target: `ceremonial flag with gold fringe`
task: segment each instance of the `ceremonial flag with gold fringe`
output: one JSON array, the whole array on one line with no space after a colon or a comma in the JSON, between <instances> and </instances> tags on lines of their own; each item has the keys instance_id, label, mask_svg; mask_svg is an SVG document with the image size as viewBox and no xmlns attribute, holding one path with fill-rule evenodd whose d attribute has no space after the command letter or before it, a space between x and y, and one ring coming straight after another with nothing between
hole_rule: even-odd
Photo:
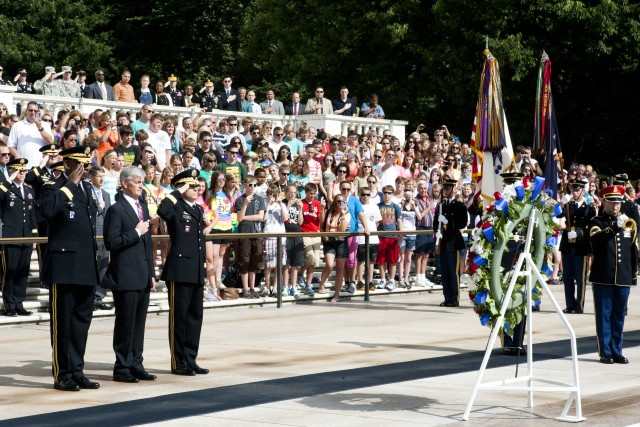
<instances>
[{"instance_id":1,"label":"ceremonial flag with gold fringe","mask_svg":"<svg viewBox=\"0 0 640 427\"><path fill-rule=\"evenodd\" d=\"M514 154L503 105L498 61L493 56L486 48L484 52L486 59L481 76L478 99L471 140L471 146L475 154L475 158L472 171L476 184L476 192L475 197L482 197L483 205L486 207L495 200L494 193L503 191L503 181L500 174L511 170L514 166Z\"/></svg>"},{"instance_id":2,"label":"ceremonial flag with gold fringe","mask_svg":"<svg viewBox=\"0 0 640 427\"><path fill-rule=\"evenodd\" d=\"M545 157L544 175L546 188L553 190L553 197L557 197L558 187L558 161L562 162L562 154L551 87L552 64L547 54L544 50L539 65L534 118L534 131L533 152L536 154L544 153Z\"/></svg>"}]
</instances>

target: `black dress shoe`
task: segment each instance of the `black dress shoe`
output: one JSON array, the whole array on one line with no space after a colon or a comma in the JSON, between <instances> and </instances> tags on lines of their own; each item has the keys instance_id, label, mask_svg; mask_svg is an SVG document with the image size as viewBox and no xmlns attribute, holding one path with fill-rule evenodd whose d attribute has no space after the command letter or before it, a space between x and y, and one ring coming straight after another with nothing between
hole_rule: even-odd
<instances>
[{"instance_id":1,"label":"black dress shoe","mask_svg":"<svg viewBox=\"0 0 640 427\"><path fill-rule=\"evenodd\" d=\"M33 313L30 311L25 310L27 309L22 308L16 310L16 314L20 316L29 316Z\"/></svg>"},{"instance_id":2,"label":"black dress shoe","mask_svg":"<svg viewBox=\"0 0 640 427\"><path fill-rule=\"evenodd\" d=\"M104 303L102 303L97 305L96 304L95 308L101 310L111 310L111 307Z\"/></svg>"},{"instance_id":3,"label":"black dress shoe","mask_svg":"<svg viewBox=\"0 0 640 427\"><path fill-rule=\"evenodd\" d=\"M599 362L605 364L614 364L614 359L611 357L600 357Z\"/></svg>"},{"instance_id":4,"label":"black dress shoe","mask_svg":"<svg viewBox=\"0 0 640 427\"><path fill-rule=\"evenodd\" d=\"M81 377L74 377L73 379L76 383L81 389L98 389L100 388L100 384L96 382L90 381L87 377L83 376Z\"/></svg>"},{"instance_id":5,"label":"black dress shoe","mask_svg":"<svg viewBox=\"0 0 640 427\"><path fill-rule=\"evenodd\" d=\"M152 381L157 379L157 376L149 373L145 371L132 371L131 374L136 378L139 380L148 381Z\"/></svg>"},{"instance_id":6,"label":"black dress shoe","mask_svg":"<svg viewBox=\"0 0 640 427\"><path fill-rule=\"evenodd\" d=\"M4 312L5 316L12 317L16 317L17 315L17 313L15 311L11 310L5 310Z\"/></svg>"},{"instance_id":7,"label":"black dress shoe","mask_svg":"<svg viewBox=\"0 0 640 427\"><path fill-rule=\"evenodd\" d=\"M172 368L171 373L175 375L190 376L194 376L197 374L190 368L183 368L181 369L173 369Z\"/></svg>"},{"instance_id":8,"label":"black dress shoe","mask_svg":"<svg viewBox=\"0 0 640 427\"><path fill-rule=\"evenodd\" d=\"M190 367L194 373L198 374L207 374L209 373L209 369L204 368L200 367L196 364Z\"/></svg>"},{"instance_id":9,"label":"black dress shoe","mask_svg":"<svg viewBox=\"0 0 640 427\"><path fill-rule=\"evenodd\" d=\"M58 390L65 391L80 391L80 387L72 378L66 377L67 378L63 378L58 381L54 383L54 388Z\"/></svg>"},{"instance_id":10,"label":"black dress shoe","mask_svg":"<svg viewBox=\"0 0 640 427\"><path fill-rule=\"evenodd\" d=\"M459 307L459 303L457 302L447 302L449 303L445 303L445 307Z\"/></svg>"},{"instance_id":11,"label":"black dress shoe","mask_svg":"<svg viewBox=\"0 0 640 427\"><path fill-rule=\"evenodd\" d=\"M582 314L583 312L584 311L580 308L574 308L573 311L574 314Z\"/></svg>"},{"instance_id":12,"label":"black dress shoe","mask_svg":"<svg viewBox=\"0 0 640 427\"><path fill-rule=\"evenodd\" d=\"M612 360L613 358L613 362L620 364L628 364L629 362L627 358L621 355L613 355Z\"/></svg>"},{"instance_id":13,"label":"black dress shoe","mask_svg":"<svg viewBox=\"0 0 640 427\"><path fill-rule=\"evenodd\" d=\"M139 381L138 377L128 373L122 373L118 374L114 373L113 376L113 381L117 382L132 383L138 383Z\"/></svg>"},{"instance_id":14,"label":"black dress shoe","mask_svg":"<svg viewBox=\"0 0 640 427\"><path fill-rule=\"evenodd\" d=\"M445 301L441 303L440 304L439 306L441 307L445 307L449 305L446 305L450 302L447 301Z\"/></svg>"},{"instance_id":15,"label":"black dress shoe","mask_svg":"<svg viewBox=\"0 0 640 427\"><path fill-rule=\"evenodd\" d=\"M562 313L569 314L574 314L575 312L573 308L567 308L562 310L564 312Z\"/></svg>"}]
</instances>

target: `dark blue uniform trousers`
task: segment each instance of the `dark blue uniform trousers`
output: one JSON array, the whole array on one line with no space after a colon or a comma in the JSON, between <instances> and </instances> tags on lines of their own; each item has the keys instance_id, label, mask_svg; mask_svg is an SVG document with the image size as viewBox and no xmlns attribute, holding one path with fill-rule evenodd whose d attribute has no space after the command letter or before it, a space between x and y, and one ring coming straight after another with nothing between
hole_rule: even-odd
<instances>
[{"instance_id":1,"label":"dark blue uniform trousers","mask_svg":"<svg viewBox=\"0 0 640 427\"><path fill-rule=\"evenodd\" d=\"M624 318L626 311L627 303L630 292L630 287L610 285L604 285L592 284L593 289L595 312L598 352L601 357L609 357L622 354Z\"/></svg>"},{"instance_id":2,"label":"dark blue uniform trousers","mask_svg":"<svg viewBox=\"0 0 640 427\"><path fill-rule=\"evenodd\" d=\"M446 302L452 302L459 303L459 251L446 252L441 251L439 256L440 260L442 282L444 298Z\"/></svg>"},{"instance_id":3,"label":"dark blue uniform trousers","mask_svg":"<svg viewBox=\"0 0 640 427\"><path fill-rule=\"evenodd\" d=\"M587 264L587 256L577 255L569 253L562 253L563 273L563 278L565 295L566 309L577 309L584 310L585 285Z\"/></svg>"}]
</instances>

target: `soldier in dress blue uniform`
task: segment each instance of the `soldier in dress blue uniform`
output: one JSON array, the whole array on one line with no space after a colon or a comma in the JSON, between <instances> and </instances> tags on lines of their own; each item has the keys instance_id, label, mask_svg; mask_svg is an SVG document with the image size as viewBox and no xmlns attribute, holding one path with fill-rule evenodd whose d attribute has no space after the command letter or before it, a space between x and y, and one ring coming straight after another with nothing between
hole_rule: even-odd
<instances>
[{"instance_id":1,"label":"soldier in dress blue uniform","mask_svg":"<svg viewBox=\"0 0 640 427\"><path fill-rule=\"evenodd\" d=\"M636 222L636 224L640 223L640 214L638 210L638 207L633 201L629 200L625 197L621 204L620 212L626 215L632 219ZM627 173L622 173L614 176L612 180L612 185L622 186L624 188L626 187L629 181Z\"/></svg>"},{"instance_id":2,"label":"soldier in dress blue uniform","mask_svg":"<svg viewBox=\"0 0 640 427\"><path fill-rule=\"evenodd\" d=\"M58 162L58 171L54 172L53 165L58 157L59 147L55 144L48 144L39 149L43 156L41 164L33 168L26 173L25 182L33 187L35 198L37 226L37 233L39 237L47 237L47 222L39 213L43 186L48 182L56 179L64 169L61 162ZM44 259L44 255L46 251L46 244L38 244L37 249L39 269L42 272L45 265ZM41 280L43 288L47 288L48 284Z\"/></svg>"},{"instance_id":3,"label":"soldier in dress blue uniform","mask_svg":"<svg viewBox=\"0 0 640 427\"><path fill-rule=\"evenodd\" d=\"M181 107L185 107L184 91L177 89L177 77L172 74L168 79L169 86L164 89L164 92L168 94L171 98L174 106Z\"/></svg>"},{"instance_id":4,"label":"soldier in dress blue uniform","mask_svg":"<svg viewBox=\"0 0 640 427\"><path fill-rule=\"evenodd\" d=\"M195 169L188 169L175 176L171 181L171 186L177 189L163 199L158 208L158 214L167 224L171 241L171 247L160 278L166 282L168 288L170 309L169 320L169 340L171 356L171 373L178 375L207 374L208 370L197 365L196 360L198 353L203 314L203 305L205 270L205 245L204 230L206 221L202 208L196 203L199 171Z\"/></svg>"},{"instance_id":5,"label":"soldier in dress blue uniform","mask_svg":"<svg viewBox=\"0 0 640 427\"><path fill-rule=\"evenodd\" d=\"M637 285L637 260L638 250L636 245L637 223L631 218L621 212L621 204L624 199L625 189L621 186L607 186L599 192L604 210L600 215L592 219L589 225L589 232L593 253L593 259L589 278L593 288L598 350L601 363L608 364L618 363L625 364L629 361L622 354L624 320L631 286Z\"/></svg>"},{"instance_id":6,"label":"soldier in dress blue uniform","mask_svg":"<svg viewBox=\"0 0 640 427\"><path fill-rule=\"evenodd\" d=\"M0 213L2 221L2 238L32 237L35 231L36 223L34 204L35 199L33 189L28 185L24 183L25 173L27 169L27 159L17 158L7 164L11 174L8 182L0 185ZM26 296L27 282L32 251L32 245L2 245L2 264L3 268L2 283L2 296L4 304L4 313L8 316L27 316L32 313L24 309L23 302Z\"/></svg>"},{"instance_id":7,"label":"soldier in dress blue uniform","mask_svg":"<svg viewBox=\"0 0 640 427\"><path fill-rule=\"evenodd\" d=\"M218 94L214 92L214 83L210 80L206 80L204 87L204 92L200 94L199 101L200 107L206 109L207 112L210 112L214 109L222 109L222 97Z\"/></svg>"},{"instance_id":8,"label":"soldier in dress blue uniform","mask_svg":"<svg viewBox=\"0 0 640 427\"><path fill-rule=\"evenodd\" d=\"M98 207L92 197L90 185L84 181L85 171L91 164L92 148L80 146L67 149L59 152L63 159L65 171L58 179L46 183L42 189L41 213L48 222L49 237L45 259L44 279L52 286L49 293L51 316L52 369L55 389L66 391L78 391L82 389L96 389L101 386L97 383L89 380L84 374L84 357L89 327L92 319L96 286L99 282L97 259L96 222Z\"/></svg>"},{"instance_id":9,"label":"soldier in dress blue uniform","mask_svg":"<svg viewBox=\"0 0 640 427\"><path fill-rule=\"evenodd\" d=\"M569 186L571 190L571 195L565 195L565 205L562 213L557 217L566 219L566 227L563 231L560 246L560 251L562 255L563 277L566 307L562 312L566 313L583 313L584 305L586 275L588 264L588 257L591 252L588 228L589 223L596 214L595 206L587 204L584 194L589 181L582 179L574 179L569 181Z\"/></svg>"},{"instance_id":10,"label":"soldier in dress blue uniform","mask_svg":"<svg viewBox=\"0 0 640 427\"><path fill-rule=\"evenodd\" d=\"M460 281L459 272L460 252L465 246L464 240L460 231L467 226L468 218L466 206L455 198L454 188L457 184L457 180L445 176L442 189L442 201L436 208L437 215L434 219L434 230L438 230L436 236L440 251L440 262L443 290L445 300L439 306L450 307L459 307L459 289Z\"/></svg>"}]
</instances>

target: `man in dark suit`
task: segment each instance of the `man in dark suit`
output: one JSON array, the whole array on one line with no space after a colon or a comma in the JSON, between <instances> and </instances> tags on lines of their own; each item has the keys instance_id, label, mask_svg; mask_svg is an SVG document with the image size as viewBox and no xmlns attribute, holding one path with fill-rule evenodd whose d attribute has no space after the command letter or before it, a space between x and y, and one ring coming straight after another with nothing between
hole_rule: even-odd
<instances>
[{"instance_id":1,"label":"man in dark suit","mask_svg":"<svg viewBox=\"0 0 640 427\"><path fill-rule=\"evenodd\" d=\"M95 72L96 82L88 86L88 89L86 98L95 99L99 99L111 101L115 101L114 91L112 86L105 82L105 76L103 70L99 70Z\"/></svg>"},{"instance_id":2,"label":"man in dark suit","mask_svg":"<svg viewBox=\"0 0 640 427\"><path fill-rule=\"evenodd\" d=\"M96 218L98 207L92 198L89 184L83 181L86 167L90 166L92 147L74 147L60 152L64 162L65 172L57 180L47 182L42 189L41 213L49 224L49 240L45 257L44 279L51 287L49 295L51 316L52 370L54 381L54 388L65 391L78 391L82 389L96 389L101 386L84 376L84 356L88 333L93 313L95 289L99 282L96 254L97 243L95 233Z\"/></svg>"},{"instance_id":3,"label":"man in dark suit","mask_svg":"<svg viewBox=\"0 0 640 427\"><path fill-rule=\"evenodd\" d=\"M116 309L113 344L116 360L113 371L113 380L119 382L136 383L140 380L155 380L157 376L147 373L143 366L143 350L145 325L151 290L155 290L155 273L151 239L149 230L150 216L146 203L141 202L142 192L145 174L142 169L131 166L122 170L120 176L123 193L118 195L118 200L107 211L105 219L105 244L111 255L109 266L102 285L112 290Z\"/></svg>"},{"instance_id":4,"label":"man in dark suit","mask_svg":"<svg viewBox=\"0 0 640 427\"><path fill-rule=\"evenodd\" d=\"M209 370L197 366L196 359L198 352L203 315L204 277L205 279L204 256L205 237L204 239L205 216L201 207L196 204L199 171L195 169L188 169L175 176L171 181L171 186L177 189L163 199L158 209L158 214L167 224L171 241L171 247L161 277L168 286L170 311L169 318L169 340L171 355L171 372L176 375L208 374Z\"/></svg>"},{"instance_id":5,"label":"man in dark suit","mask_svg":"<svg viewBox=\"0 0 640 427\"><path fill-rule=\"evenodd\" d=\"M110 196L103 188L105 179L105 170L100 166L92 166L89 172L89 177L91 185L91 195L98 208L96 219L96 236L103 236L106 211L112 204ZM106 273L109 262L109 252L104 242L99 241L97 245L97 256L99 279L102 280ZM99 284L96 288L94 304L94 310L110 310L111 308L103 300L106 294L106 289Z\"/></svg>"},{"instance_id":6,"label":"man in dark suit","mask_svg":"<svg viewBox=\"0 0 640 427\"><path fill-rule=\"evenodd\" d=\"M293 115L295 116L304 114L304 110L305 106L300 104L300 96L299 92L294 92L292 95L292 103L285 105L285 115Z\"/></svg>"},{"instance_id":7,"label":"man in dark suit","mask_svg":"<svg viewBox=\"0 0 640 427\"><path fill-rule=\"evenodd\" d=\"M242 102L240 98L239 92L231 87L232 83L232 80L230 76L224 76L223 81L224 88L219 93L219 95L222 99L222 109L230 111L242 111Z\"/></svg>"},{"instance_id":8,"label":"man in dark suit","mask_svg":"<svg viewBox=\"0 0 640 427\"><path fill-rule=\"evenodd\" d=\"M27 160L22 158L9 161L8 166L11 174L8 182L0 185L0 213L2 221L2 238L21 237L32 237L36 228L36 222L34 206L35 197L32 188L23 182L27 168ZM2 245L2 265L4 269L2 276L2 297L4 304L4 312L6 316L27 316L32 313L24 309L23 302L26 296L27 282L32 251L32 245Z\"/></svg>"}]
</instances>

